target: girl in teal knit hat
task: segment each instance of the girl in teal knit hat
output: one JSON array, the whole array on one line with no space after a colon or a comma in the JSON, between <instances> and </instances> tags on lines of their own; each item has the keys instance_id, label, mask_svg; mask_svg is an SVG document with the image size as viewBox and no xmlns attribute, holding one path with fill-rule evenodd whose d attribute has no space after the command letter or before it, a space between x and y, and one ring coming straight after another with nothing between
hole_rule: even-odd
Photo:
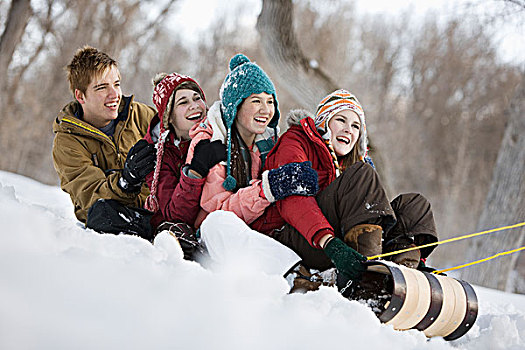
<instances>
[{"instance_id":1,"label":"girl in teal knit hat","mask_svg":"<svg viewBox=\"0 0 525 350\"><path fill-rule=\"evenodd\" d=\"M191 161L193 153L193 146L203 139L219 140L226 145L227 159L211 169L206 179L201 199L201 210L195 224L198 228L208 213L219 209L231 211L249 224L259 217L273 202L291 195L313 196L317 191L317 173L306 163L289 164L283 167L262 173L265 158L277 140L278 135L279 109L274 85L265 72L255 63L242 54L237 54L229 62L230 71L221 87L220 93L221 101L215 102L209 110L207 118L189 133L193 141L188 155L187 163Z\"/></svg>"},{"instance_id":2,"label":"girl in teal knit hat","mask_svg":"<svg viewBox=\"0 0 525 350\"><path fill-rule=\"evenodd\" d=\"M267 142L261 144L264 158L277 139L277 128L280 116L275 88L271 80L259 66L251 61L243 54L237 54L229 61L230 72L226 77L220 91L222 118L227 130L227 147L228 153L227 166L227 176L223 185L225 189L230 190L246 185L243 174L246 170L239 158L235 157L232 162L231 152L232 148L232 142L236 143L236 139L232 140L231 133L232 128L237 130L246 145L253 143L254 136L263 134L267 127L272 128L273 133L271 137L262 137ZM236 177L231 174L232 166L236 172ZM235 122L238 114L242 120ZM249 99L248 103L243 103L245 99ZM241 183L237 185L237 177ZM249 113L255 118L250 119ZM258 113L258 119L253 116Z\"/></svg>"}]
</instances>

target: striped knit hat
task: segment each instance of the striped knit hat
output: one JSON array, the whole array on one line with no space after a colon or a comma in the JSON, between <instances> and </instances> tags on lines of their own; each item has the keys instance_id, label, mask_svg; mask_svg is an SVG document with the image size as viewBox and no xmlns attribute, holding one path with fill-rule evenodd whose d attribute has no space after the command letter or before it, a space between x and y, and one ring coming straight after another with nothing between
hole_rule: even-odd
<instances>
[{"instance_id":1,"label":"striped knit hat","mask_svg":"<svg viewBox=\"0 0 525 350\"><path fill-rule=\"evenodd\" d=\"M188 76L187 76L175 72L170 74L160 73L153 79L154 87L152 100L158 112L158 116L160 120L160 136L155 146L157 150L157 156L150 193L146 200L145 208L151 211L155 212L159 209L158 204L158 200L156 196L157 192L157 187L164 150L164 145L169 133L169 117L173 103L174 96L177 89L180 85L186 82L192 83L197 87L202 98L205 103L205 94L197 82Z\"/></svg>"},{"instance_id":2,"label":"striped knit hat","mask_svg":"<svg viewBox=\"0 0 525 350\"><path fill-rule=\"evenodd\" d=\"M230 73L226 77L220 89L221 107L223 113L222 117L227 130L227 176L223 184L224 188L229 191L233 190L236 186L236 180L231 174L230 164L231 158L231 128L238 112L238 108L244 100L253 94L258 94L264 92L273 96L275 109L274 115L268 126L275 129L278 125L280 114L274 85L268 76L256 63L252 62L243 54L236 54L229 62Z\"/></svg>"},{"instance_id":3,"label":"striped knit hat","mask_svg":"<svg viewBox=\"0 0 525 350\"><path fill-rule=\"evenodd\" d=\"M360 142L358 146L358 154L363 158L367 156L367 134L366 129L365 116L361 105L355 96L346 90L340 89L333 92L321 100L317 108L317 111L314 120L317 129L323 138L329 140L331 137L331 133L328 125L332 117L342 110L350 110L354 112L358 115L361 124L360 133Z\"/></svg>"}]
</instances>

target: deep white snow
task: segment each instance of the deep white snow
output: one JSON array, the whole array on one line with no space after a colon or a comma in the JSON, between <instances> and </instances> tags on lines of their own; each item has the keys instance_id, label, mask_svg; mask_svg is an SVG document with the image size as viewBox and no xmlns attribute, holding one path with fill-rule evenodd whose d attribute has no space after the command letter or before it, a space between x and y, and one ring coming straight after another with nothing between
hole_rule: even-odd
<instances>
[{"instance_id":1,"label":"deep white snow","mask_svg":"<svg viewBox=\"0 0 525 350\"><path fill-rule=\"evenodd\" d=\"M343 298L333 288L323 287L320 291L304 294L287 294L289 288L283 277L261 273L256 264L228 264L208 271L196 263L182 260L180 249L169 235L158 237L154 246L138 237L103 235L84 229L75 219L69 197L57 187L47 186L15 174L0 172L0 224L3 228L0 234L0 349L303 349L437 349L525 349L525 296L505 293L474 286L479 299L480 311L476 323L467 335L454 342L447 342L440 338L427 339L423 334L415 330L400 332L382 324L366 306ZM230 220L230 216L224 214L224 220Z\"/></svg>"}]
</instances>

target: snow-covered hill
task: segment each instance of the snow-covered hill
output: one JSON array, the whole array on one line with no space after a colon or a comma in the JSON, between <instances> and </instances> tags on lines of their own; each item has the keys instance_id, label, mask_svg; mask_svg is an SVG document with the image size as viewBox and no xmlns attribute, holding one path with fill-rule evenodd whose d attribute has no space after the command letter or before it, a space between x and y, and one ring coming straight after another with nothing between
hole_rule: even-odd
<instances>
[{"instance_id":1,"label":"snow-covered hill","mask_svg":"<svg viewBox=\"0 0 525 350\"><path fill-rule=\"evenodd\" d=\"M287 294L289 288L285 280L277 275L267 275L248 265L208 270L195 263L182 260L172 239L160 239L153 245L139 238L128 236L101 235L83 228L75 219L69 197L58 188L44 185L18 175L0 171L0 284L0 349L278 349L380 349L386 346L390 349L525 349L525 297L477 287L480 309L476 324L465 336L454 342L447 342L439 338L428 339L416 330L399 332L381 323L366 306L344 299L332 288L323 287L320 291L303 294Z\"/></svg>"}]
</instances>

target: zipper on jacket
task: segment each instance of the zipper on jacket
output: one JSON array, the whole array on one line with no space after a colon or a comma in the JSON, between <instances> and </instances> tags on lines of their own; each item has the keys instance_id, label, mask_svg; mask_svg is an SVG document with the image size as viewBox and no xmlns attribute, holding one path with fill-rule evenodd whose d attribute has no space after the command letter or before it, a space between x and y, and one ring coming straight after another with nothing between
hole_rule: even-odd
<instances>
[{"instance_id":1,"label":"zipper on jacket","mask_svg":"<svg viewBox=\"0 0 525 350\"><path fill-rule=\"evenodd\" d=\"M96 167L100 167L99 166L98 158L96 154L92 154L92 159L93 163Z\"/></svg>"},{"instance_id":2,"label":"zipper on jacket","mask_svg":"<svg viewBox=\"0 0 525 350\"><path fill-rule=\"evenodd\" d=\"M309 134L312 141L313 141L320 146L327 152L328 152L328 156L331 164L331 167L334 172L334 174L338 174L337 173L330 151L328 147L325 143L323 138L321 137L319 133L312 130L309 126L307 121L305 119L304 124L303 130L307 135ZM334 177L337 178L337 175Z\"/></svg>"},{"instance_id":3,"label":"zipper on jacket","mask_svg":"<svg viewBox=\"0 0 525 350\"><path fill-rule=\"evenodd\" d=\"M117 119L122 122L123 122L123 124L122 128L120 128L118 135L114 136L114 143L118 158L119 163L121 163L121 158L119 150L118 145L122 136L122 131L126 128L127 124L129 121L132 107L131 104L133 97L131 96L125 97L127 96L123 96L122 98L125 103L124 106L123 110L118 114Z\"/></svg>"}]
</instances>

